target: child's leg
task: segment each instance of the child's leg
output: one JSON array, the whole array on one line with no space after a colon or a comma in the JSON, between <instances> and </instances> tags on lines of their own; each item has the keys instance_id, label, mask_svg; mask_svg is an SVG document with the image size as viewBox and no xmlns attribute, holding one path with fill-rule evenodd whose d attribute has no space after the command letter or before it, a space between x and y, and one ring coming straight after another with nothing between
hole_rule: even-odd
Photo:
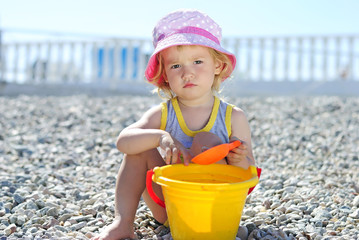
<instances>
[{"instance_id":1,"label":"child's leg","mask_svg":"<svg viewBox=\"0 0 359 240\"><path fill-rule=\"evenodd\" d=\"M115 240L123 238L134 238L133 223L140 198L145 189L145 179L147 170L157 166L161 166L165 164L157 149L153 149L136 155L125 155L124 159L119 170L117 178L115 194L115 215L116 217L113 223L104 230L99 237L93 238L96 240ZM167 217L165 209L159 206L150 207L155 203L148 198L146 202L152 211L156 219L157 216L159 221L165 221ZM161 187L156 184L153 184L153 188L156 194L163 199Z\"/></svg>"}]
</instances>

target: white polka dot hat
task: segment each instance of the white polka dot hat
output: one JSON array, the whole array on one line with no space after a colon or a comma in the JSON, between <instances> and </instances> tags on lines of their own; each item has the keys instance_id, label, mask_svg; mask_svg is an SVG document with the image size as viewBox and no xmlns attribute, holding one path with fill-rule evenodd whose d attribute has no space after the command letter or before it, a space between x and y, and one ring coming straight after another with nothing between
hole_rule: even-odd
<instances>
[{"instance_id":1,"label":"white polka dot hat","mask_svg":"<svg viewBox=\"0 0 359 240\"><path fill-rule=\"evenodd\" d=\"M220 44L221 38L221 27L206 14L196 10L178 10L167 15L159 21L153 30L153 43L155 50L149 60L147 67L145 71L145 75L148 81L157 86L164 80L160 78L159 82L153 82L153 78L157 71L158 65L158 61L156 55L161 51L169 47L179 45L199 45L212 48L227 55L231 61L233 66L232 70L234 69L236 63L236 59L235 55L222 48ZM229 70L222 81L229 77L232 72Z\"/></svg>"}]
</instances>

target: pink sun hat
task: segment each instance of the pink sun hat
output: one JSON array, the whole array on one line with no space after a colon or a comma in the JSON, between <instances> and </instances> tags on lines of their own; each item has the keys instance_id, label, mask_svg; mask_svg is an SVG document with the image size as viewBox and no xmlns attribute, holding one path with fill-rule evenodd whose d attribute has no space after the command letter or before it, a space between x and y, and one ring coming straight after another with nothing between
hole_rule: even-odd
<instances>
[{"instance_id":1,"label":"pink sun hat","mask_svg":"<svg viewBox=\"0 0 359 240\"><path fill-rule=\"evenodd\" d=\"M153 82L153 78L157 71L158 65L157 54L161 51L172 46L183 45L198 45L212 48L227 55L232 63L232 69L227 71L222 80L223 81L230 76L236 64L236 59L235 55L221 47L220 43L222 38L221 27L212 19L206 14L197 10L178 10L167 15L159 21L153 30L153 44L155 49L149 61L145 71L145 75L148 81L157 86L165 79L161 78L158 82Z\"/></svg>"}]
</instances>

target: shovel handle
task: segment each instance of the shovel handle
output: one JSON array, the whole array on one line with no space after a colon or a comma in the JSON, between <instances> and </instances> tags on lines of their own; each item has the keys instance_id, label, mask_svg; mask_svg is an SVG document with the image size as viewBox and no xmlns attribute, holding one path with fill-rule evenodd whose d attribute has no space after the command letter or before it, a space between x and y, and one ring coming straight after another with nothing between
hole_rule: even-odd
<instances>
[{"instance_id":1,"label":"shovel handle","mask_svg":"<svg viewBox=\"0 0 359 240\"><path fill-rule=\"evenodd\" d=\"M234 141L230 143L229 143L228 147L229 145L229 151L230 151L235 148L241 145L243 143L239 140L236 140Z\"/></svg>"},{"instance_id":2,"label":"shovel handle","mask_svg":"<svg viewBox=\"0 0 359 240\"><path fill-rule=\"evenodd\" d=\"M162 207L165 208L165 202L160 199L155 193L153 190L152 183L152 177L154 173L153 169L151 169L147 171L146 178L146 184L148 192L153 201Z\"/></svg>"}]
</instances>

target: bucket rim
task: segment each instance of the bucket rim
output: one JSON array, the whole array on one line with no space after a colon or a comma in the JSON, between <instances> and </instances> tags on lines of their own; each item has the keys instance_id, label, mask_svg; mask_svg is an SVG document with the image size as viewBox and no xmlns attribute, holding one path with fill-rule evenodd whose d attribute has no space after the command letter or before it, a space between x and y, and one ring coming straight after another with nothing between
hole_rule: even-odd
<instances>
[{"instance_id":1,"label":"bucket rim","mask_svg":"<svg viewBox=\"0 0 359 240\"><path fill-rule=\"evenodd\" d=\"M191 190L203 190L207 191L216 190L230 190L228 191L243 189L248 189L255 186L259 181L257 174L257 170L255 166L251 166L246 170L242 168L234 166L228 165L213 164L209 165L200 165L191 163L189 166L200 168L213 168L217 167L221 168L224 166L231 168L239 168L243 171L250 171L252 177L247 180L239 182L233 183L198 183L185 181L177 180L162 176L162 172L167 168L179 166L184 166L180 164L168 165L160 167L156 167L153 169L154 173L152 179L156 183L162 186L169 187L174 187L182 189ZM188 167L187 165L183 167Z\"/></svg>"}]
</instances>

